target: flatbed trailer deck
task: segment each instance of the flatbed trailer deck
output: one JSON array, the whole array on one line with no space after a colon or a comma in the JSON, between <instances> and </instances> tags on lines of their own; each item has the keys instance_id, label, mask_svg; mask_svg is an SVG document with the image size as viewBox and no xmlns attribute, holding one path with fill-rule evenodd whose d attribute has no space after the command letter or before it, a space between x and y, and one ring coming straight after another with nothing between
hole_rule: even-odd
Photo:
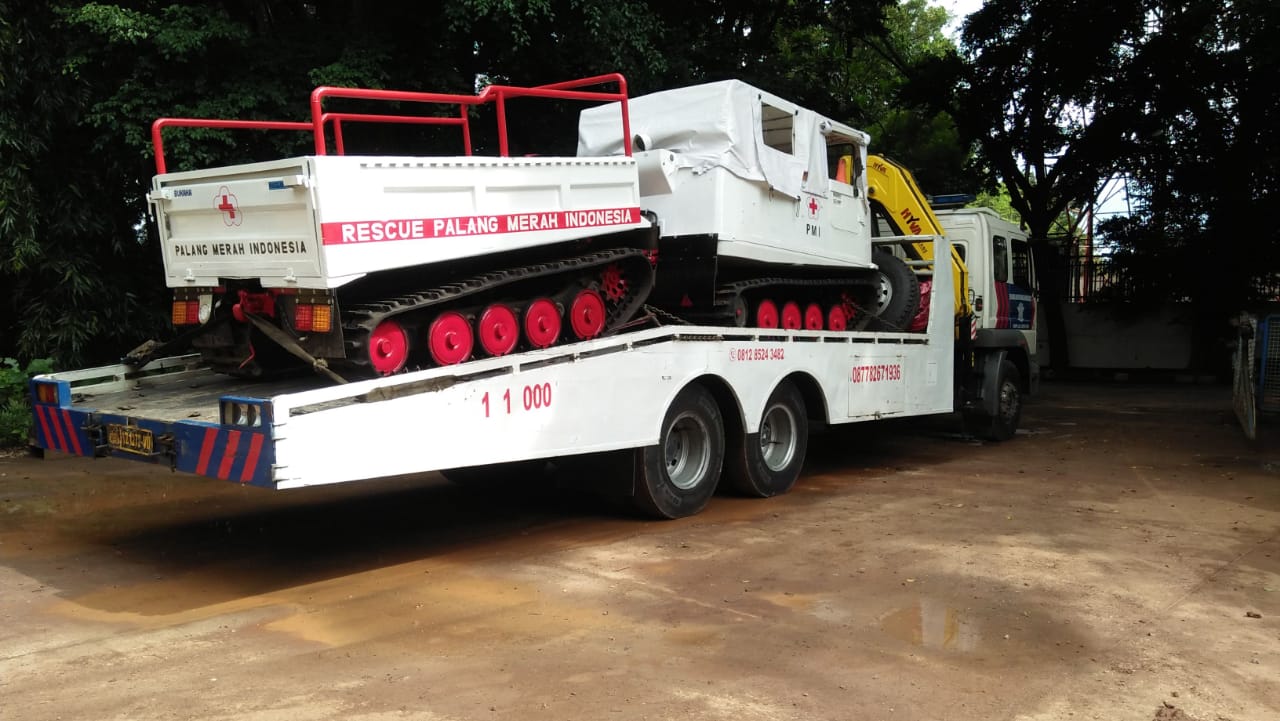
<instances>
[{"instance_id":1,"label":"flatbed trailer deck","mask_svg":"<svg viewBox=\"0 0 1280 721\"><path fill-rule=\"evenodd\" d=\"M139 369L122 365L38 376L32 381L37 447L84 456L102 456L167 464L179 471L274 489L281 489L630 449L684 453L671 436L691 387L716 406L710 417L695 421L711 428L715 442L702 449L705 463L728 467L736 448L761 448L772 471L799 474L809 426L951 412L955 407L956 344L950 273L936 273L931 287L930 316L925 332L840 332L679 325L650 328L584 342L342 384L311 376L272 381L243 381L202 368L197 355L159 359ZM775 399L782 388L793 388L799 402L779 405Z\"/></svg>"}]
</instances>

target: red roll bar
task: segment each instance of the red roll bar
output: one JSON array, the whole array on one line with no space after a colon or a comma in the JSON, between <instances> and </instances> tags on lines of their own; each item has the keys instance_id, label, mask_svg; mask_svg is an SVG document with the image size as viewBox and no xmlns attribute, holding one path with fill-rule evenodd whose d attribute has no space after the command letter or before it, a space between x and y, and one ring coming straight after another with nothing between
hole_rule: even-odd
<instances>
[{"instance_id":1,"label":"red roll bar","mask_svg":"<svg viewBox=\"0 0 1280 721\"><path fill-rule=\"evenodd\" d=\"M200 119L196 118L160 118L152 124L152 138L155 151L157 174L167 173L161 131L167 127L202 127L206 128L310 131L313 135L316 155L328 155L325 131L326 124L332 121L336 155L345 154L342 131L342 122L419 124L461 126L463 136L464 154L473 154L468 113L469 107L492 103L496 106L500 157L509 155L506 110L506 99L528 97L567 100L620 102L623 145L627 156L631 156L630 127L626 80L621 74L613 73L533 87L489 85L476 95L468 95L322 86L312 91L310 99L311 122ZM326 98L336 98L458 106L458 117L419 116L336 112L324 112L323 103ZM588 91L581 88L617 83L618 92Z\"/></svg>"}]
</instances>

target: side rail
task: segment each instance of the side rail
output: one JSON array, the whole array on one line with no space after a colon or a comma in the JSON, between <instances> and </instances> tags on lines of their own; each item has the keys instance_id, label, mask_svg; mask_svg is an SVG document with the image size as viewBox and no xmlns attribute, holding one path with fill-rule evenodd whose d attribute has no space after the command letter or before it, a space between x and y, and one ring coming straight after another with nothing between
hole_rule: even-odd
<instances>
[{"instance_id":1,"label":"side rail","mask_svg":"<svg viewBox=\"0 0 1280 721\"><path fill-rule=\"evenodd\" d=\"M506 105L508 99L527 97L621 104L621 134L627 157L631 155L630 124L626 80L621 74L613 73L531 87L491 85L474 95L321 86L312 91L310 99L311 122L189 118L170 117L157 119L151 127L157 174L167 173L163 136L164 128L176 127L245 130L285 130L311 132L316 155L328 155L327 128L332 126L336 154L343 155L346 151L342 130L344 122L436 125L457 127L461 129L464 155L473 155L469 113L471 107L492 104L496 107L499 153L503 158L509 155L508 127ZM324 101L331 98L454 107L453 116L339 112L325 112ZM616 85L617 90L611 92L588 89L604 85Z\"/></svg>"}]
</instances>

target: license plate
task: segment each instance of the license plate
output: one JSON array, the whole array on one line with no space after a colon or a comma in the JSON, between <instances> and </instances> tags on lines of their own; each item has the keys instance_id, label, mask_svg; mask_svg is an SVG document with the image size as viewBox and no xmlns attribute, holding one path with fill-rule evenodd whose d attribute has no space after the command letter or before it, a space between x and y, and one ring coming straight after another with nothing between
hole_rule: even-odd
<instances>
[{"instance_id":1,"label":"license plate","mask_svg":"<svg viewBox=\"0 0 1280 721\"><path fill-rule=\"evenodd\" d=\"M136 427L117 424L107 424L108 444L114 449L130 453L149 456L154 454L154 435L152 431Z\"/></svg>"}]
</instances>

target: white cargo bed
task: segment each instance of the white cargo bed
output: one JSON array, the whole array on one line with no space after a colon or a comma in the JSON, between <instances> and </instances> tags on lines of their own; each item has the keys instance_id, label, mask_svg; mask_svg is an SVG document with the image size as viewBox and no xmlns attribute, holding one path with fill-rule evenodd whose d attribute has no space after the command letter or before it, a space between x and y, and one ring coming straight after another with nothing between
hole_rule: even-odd
<instances>
[{"instance_id":1,"label":"white cargo bed","mask_svg":"<svg viewBox=\"0 0 1280 721\"><path fill-rule=\"evenodd\" d=\"M648 225L640 214L638 173L633 158L552 158L310 156L269 162L157 175L149 198L157 216L169 288L218 286L224 279L258 279L265 288L333 289L371 272L418 266L557 243Z\"/></svg>"}]
</instances>

